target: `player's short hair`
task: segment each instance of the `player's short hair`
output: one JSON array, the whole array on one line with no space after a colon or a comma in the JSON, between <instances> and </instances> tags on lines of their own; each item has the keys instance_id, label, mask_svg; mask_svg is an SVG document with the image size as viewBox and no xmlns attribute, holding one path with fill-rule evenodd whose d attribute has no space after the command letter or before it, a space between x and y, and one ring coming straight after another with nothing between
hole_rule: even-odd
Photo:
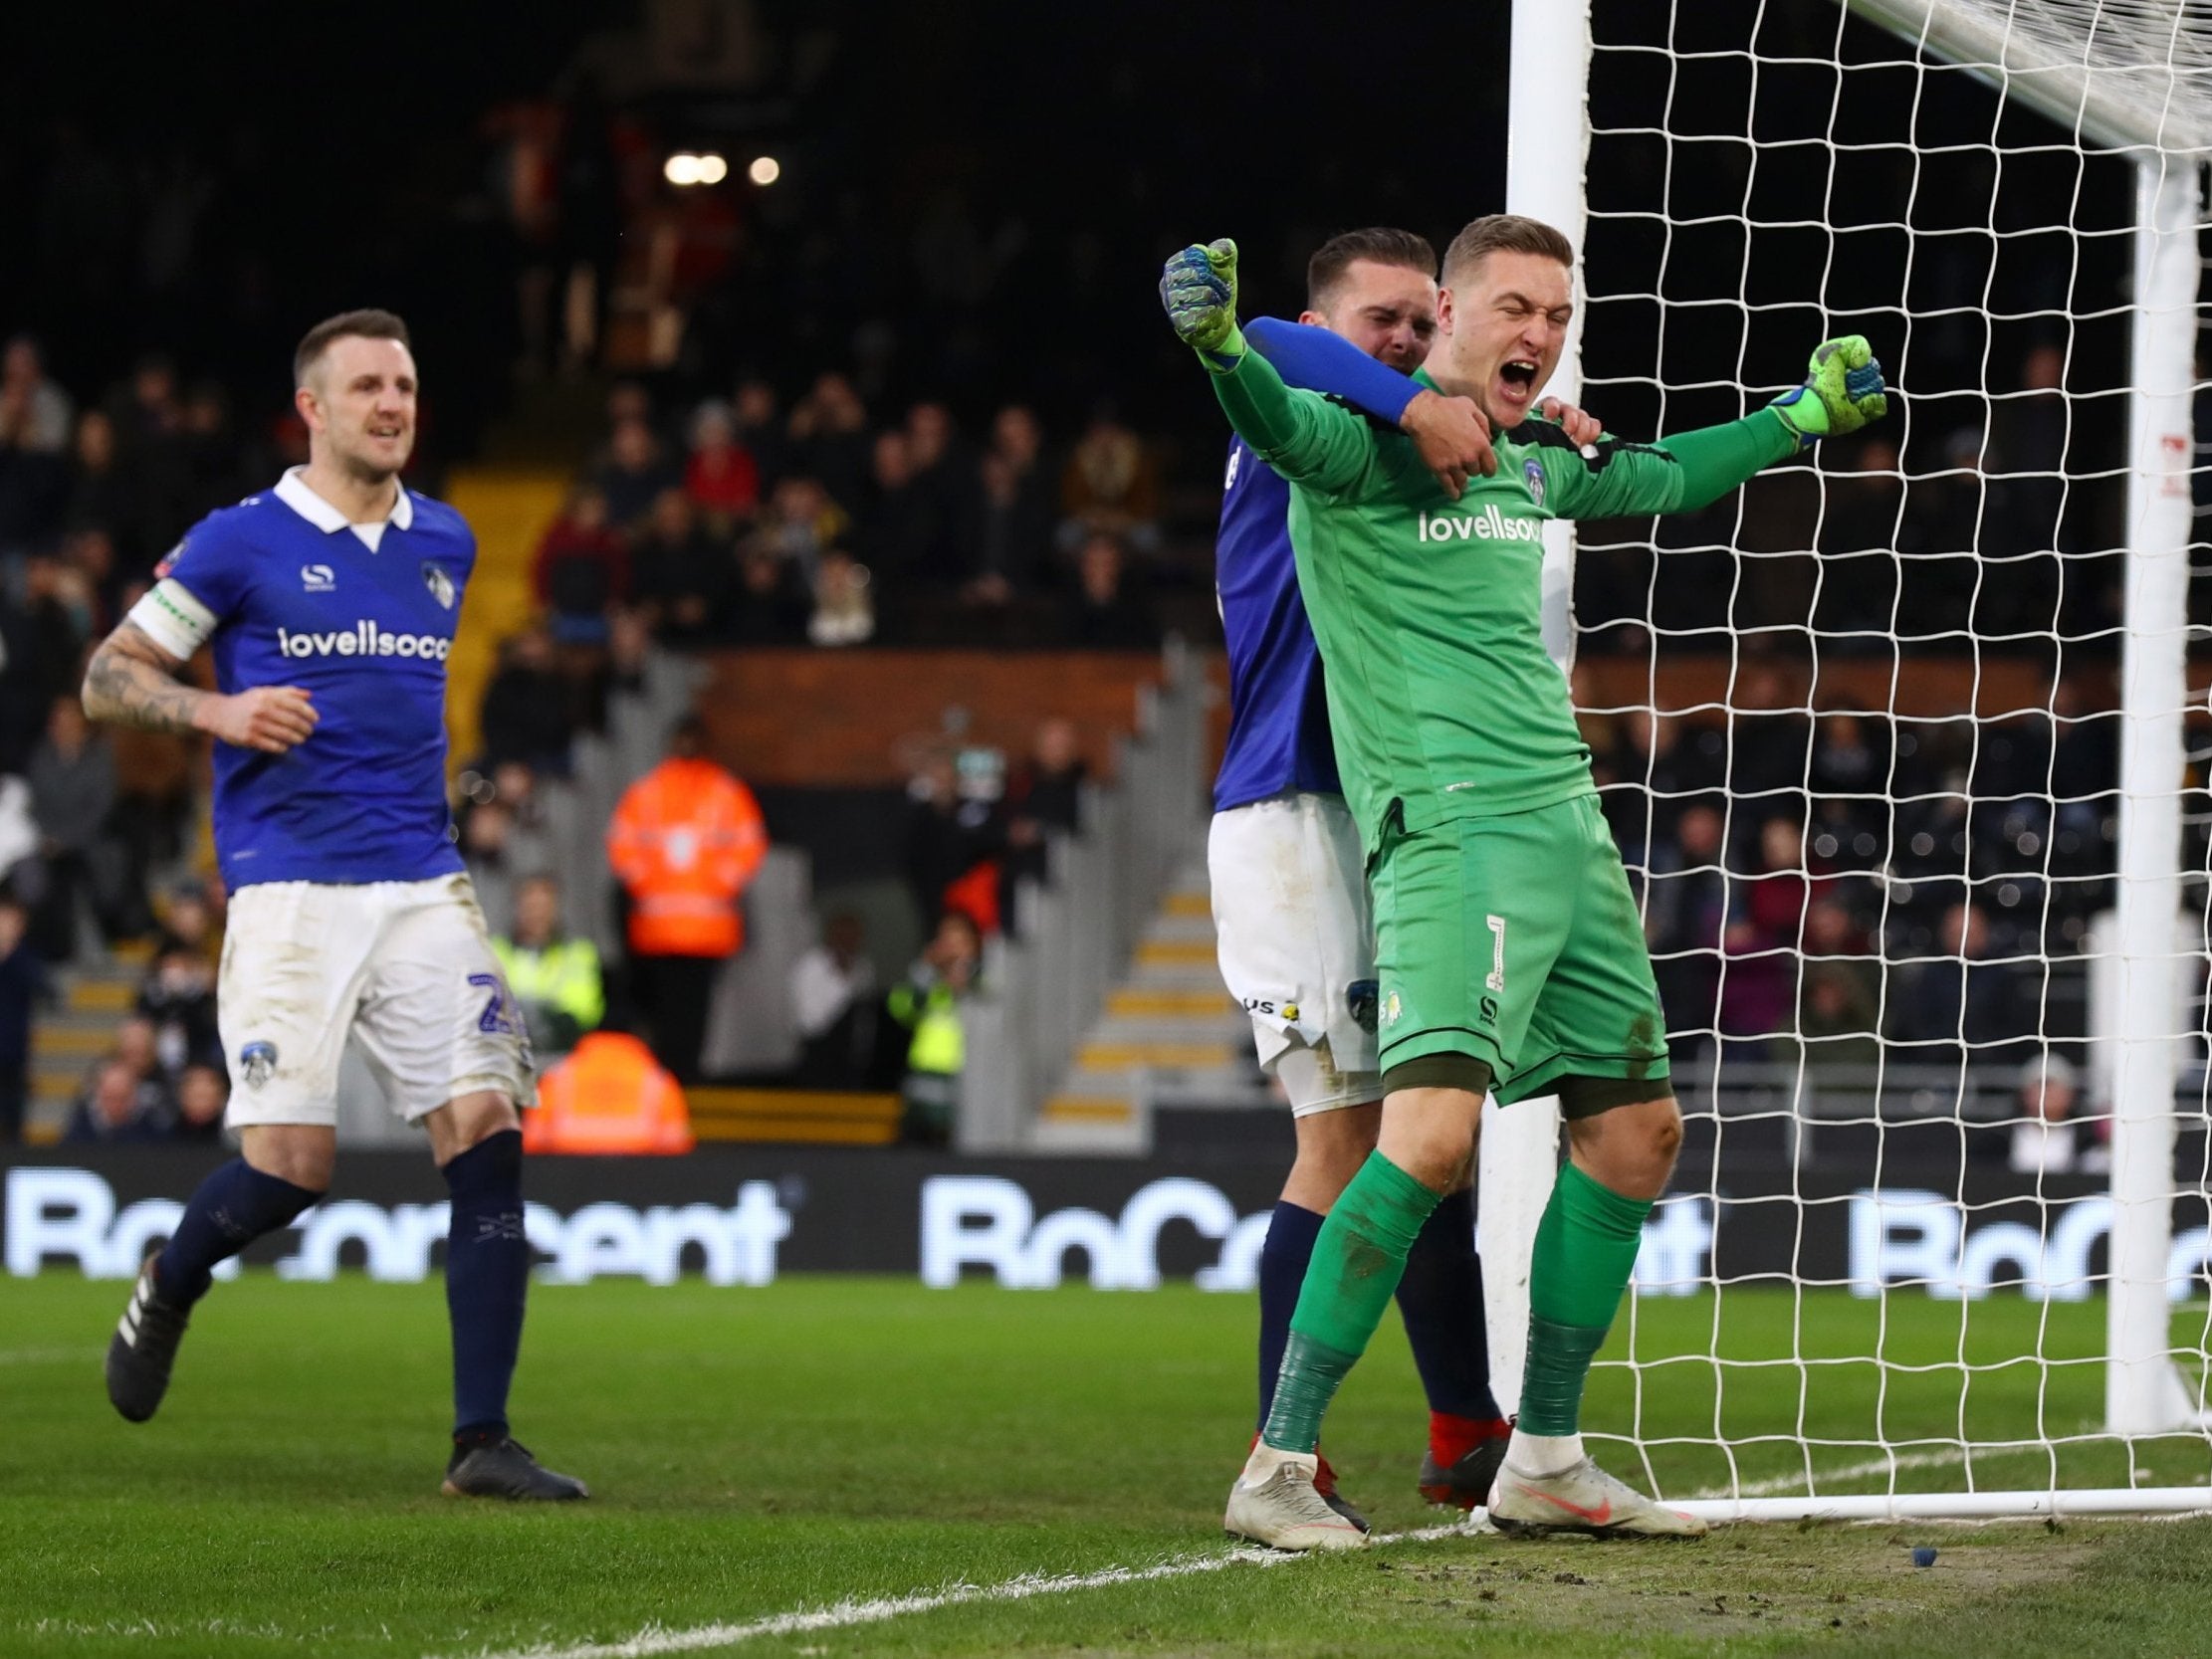
<instances>
[{"instance_id":1,"label":"player's short hair","mask_svg":"<svg viewBox=\"0 0 2212 1659\"><path fill-rule=\"evenodd\" d=\"M1511 252L1549 257L1572 270L1575 262L1574 247L1565 235L1546 223L1521 215L1495 214L1475 219L1464 227L1452 241L1444 255L1442 280L1445 287L1454 287L1472 268L1492 253Z\"/></svg>"},{"instance_id":2,"label":"player's short hair","mask_svg":"<svg viewBox=\"0 0 2212 1659\"><path fill-rule=\"evenodd\" d=\"M1309 259L1307 275L1307 310L1325 311L1353 262L1363 259L1381 265L1416 270L1434 279L1438 261L1432 244L1420 234L1389 227L1372 227L1342 233L1327 240Z\"/></svg>"},{"instance_id":3,"label":"player's short hair","mask_svg":"<svg viewBox=\"0 0 2212 1659\"><path fill-rule=\"evenodd\" d=\"M304 384L310 369L331 345L340 338L353 337L395 340L411 350L411 336L403 319L393 312L378 309L360 309L342 312L328 318L311 328L302 339L295 353L294 368L296 386Z\"/></svg>"}]
</instances>

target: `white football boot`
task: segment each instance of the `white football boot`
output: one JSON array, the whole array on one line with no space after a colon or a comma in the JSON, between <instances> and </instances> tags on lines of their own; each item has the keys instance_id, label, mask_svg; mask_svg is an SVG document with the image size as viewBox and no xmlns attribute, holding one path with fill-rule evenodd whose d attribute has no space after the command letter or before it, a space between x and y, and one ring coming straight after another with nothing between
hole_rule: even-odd
<instances>
[{"instance_id":1,"label":"white football boot","mask_svg":"<svg viewBox=\"0 0 2212 1659\"><path fill-rule=\"evenodd\" d=\"M1240 1476L1232 1486L1223 1520L1224 1533L1283 1551L1351 1550L1365 1547L1367 1533L1333 1509L1316 1487L1317 1456L1275 1450L1262 1444L1254 1447Z\"/></svg>"},{"instance_id":2,"label":"white football boot","mask_svg":"<svg viewBox=\"0 0 2212 1659\"><path fill-rule=\"evenodd\" d=\"M1665 1508L1599 1468L1591 1458L1587 1457L1559 1472L1545 1476L1525 1475L1508 1462L1501 1467L1487 1507L1488 1519L1502 1532L1515 1536L1575 1533L1604 1537L1703 1537L1707 1531L1705 1523L1683 1512Z\"/></svg>"}]
</instances>

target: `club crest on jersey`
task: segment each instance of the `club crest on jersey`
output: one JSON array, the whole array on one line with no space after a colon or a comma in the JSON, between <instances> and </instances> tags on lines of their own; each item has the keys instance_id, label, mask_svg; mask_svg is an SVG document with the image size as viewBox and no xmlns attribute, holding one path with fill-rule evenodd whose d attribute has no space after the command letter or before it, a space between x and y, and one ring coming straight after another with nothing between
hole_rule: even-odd
<instances>
[{"instance_id":1,"label":"club crest on jersey","mask_svg":"<svg viewBox=\"0 0 2212 1659\"><path fill-rule=\"evenodd\" d=\"M1547 485L1545 475L1539 460L1530 457L1524 463L1524 478L1533 504L1540 509L1544 505Z\"/></svg>"},{"instance_id":2,"label":"club crest on jersey","mask_svg":"<svg viewBox=\"0 0 2212 1659\"><path fill-rule=\"evenodd\" d=\"M240 1073L247 1087L257 1090L267 1084L277 1068L278 1051L274 1044L266 1041L253 1041L241 1048L238 1059Z\"/></svg>"},{"instance_id":3,"label":"club crest on jersey","mask_svg":"<svg viewBox=\"0 0 2212 1659\"><path fill-rule=\"evenodd\" d=\"M453 582L444 570L434 562L426 560L421 565L422 574L427 588L440 605L450 611L455 603L456 594Z\"/></svg>"},{"instance_id":4,"label":"club crest on jersey","mask_svg":"<svg viewBox=\"0 0 2212 1659\"><path fill-rule=\"evenodd\" d=\"M312 593L326 593L334 591L335 584L333 568L330 564L310 563L302 567L301 572L305 591Z\"/></svg>"}]
</instances>

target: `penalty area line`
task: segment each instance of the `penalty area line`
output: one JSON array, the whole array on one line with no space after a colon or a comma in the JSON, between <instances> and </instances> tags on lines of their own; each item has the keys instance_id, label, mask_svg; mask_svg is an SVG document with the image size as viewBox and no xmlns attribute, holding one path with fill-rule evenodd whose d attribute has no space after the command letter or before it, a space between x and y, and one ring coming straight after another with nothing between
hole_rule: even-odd
<instances>
[{"instance_id":1,"label":"penalty area line","mask_svg":"<svg viewBox=\"0 0 2212 1659\"><path fill-rule=\"evenodd\" d=\"M835 1603L826 1607L796 1610L737 1623L721 1623L680 1629L650 1626L615 1642L568 1645L552 1644L482 1653L478 1659L657 1659L661 1656L712 1651L760 1638L855 1627L960 1605L1013 1602L1089 1589L1195 1575L1240 1565L1271 1566L1304 1558L1297 1555L1248 1546L1209 1555L1178 1557L1143 1567L1114 1566L1086 1573L1024 1574L991 1585L955 1584L934 1592ZM1373 1538L1370 1546L1422 1542L1470 1533L1465 1523L1412 1530Z\"/></svg>"}]
</instances>

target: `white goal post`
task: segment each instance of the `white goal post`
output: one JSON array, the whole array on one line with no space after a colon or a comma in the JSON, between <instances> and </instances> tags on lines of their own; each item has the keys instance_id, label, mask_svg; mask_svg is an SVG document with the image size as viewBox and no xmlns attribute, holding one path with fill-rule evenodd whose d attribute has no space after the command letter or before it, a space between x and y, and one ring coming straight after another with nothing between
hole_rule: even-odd
<instances>
[{"instance_id":1,"label":"white goal post","mask_svg":"<svg viewBox=\"0 0 2212 1659\"><path fill-rule=\"evenodd\" d=\"M2190 407L2201 384L2204 171L2212 159L2212 10L2194 0L1514 0L1506 206L1565 230L1587 250L1575 326L1550 391L1580 400L1637 437L1608 401L1658 409L1660 432L1703 423L1679 415L1667 382L1684 378L1669 328L1694 339L1694 309L1733 304L1743 312L1735 362L1704 365L1684 408L1709 409L1720 394L1748 413L1798 370L1765 349L1762 313L1793 310L1806 331L1800 353L1828 332L1886 333L1876 339L1904 411L1884 475L1900 500L1946 466L2001 477L1972 443L1935 460L1937 427L1909 427L1923 340L1954 323L1934 311L1916 316L1923 154L1915 139L1928 112L1963 96L1988 97L1987 133L1947 145L1986 162L1992 201L1952 244L1981 247L1993 269L2008 243L2038 226L2074 232L2091 166L2133 168L2131 252L2117 293L2082 298L2094 264L2079 254L2025 311L2000 299L1984 271L1979 385L1963 389L1993 431L2012 399L1991 342L2002 328L2056 331L2071 373L2101 378L2098 409L2125 401L2124 441L2107 465L2049 463L2048 485L2070 521L2094 517L2108 496L2122 592L2102 640L2054 619L2041 630L1991 634L1979 619L1990 591L2015 579L2013 562L1986 562L1976 513L1962 713L1970 763L2008 720L2034 716L2027 708L1990 702L1987 669L2006 650L2053 665L2040 675L2044 712L2079 663L2105 665L2118 635L2112 679L2119 736L2109 909L2068 945L2078 959L2055 965L2044 933L2024 964L2044 976L2032 1036L2046 1056L2063 1034L2097 1081L2096 1116L2109 1116L2109 1231L2102 1272L2090 1272L2085 1254L2079 1285L2054 1291L2022 1328L2033 1351L2003 1354L1970 1342L1966 1302L1987 1291L1800 1276L1781 1289L1788 1351L1741 1358L1722 1337L1733 1282L1714 1257L1689 1289L1712 1300L1709 1424L1692 1432L1655 1431L1648 1384L1695 1355L1617 1361L1647 1475L1711 1519L2039 1516L2212 1509L2204 1371L2207 1337L2178 1345L2170 1335L2176 1285L2185 1277L2204 1296L2205 1265L2186 1239L2177 1255L2175 1158L2185 1065L2201 1077L2204 971L2202 868L2185 892L2183 778L2189 710L2189 560L2197 454ZM1479 1211L1500 1398L1516 1396L1526 1319L1526 1268L1536 1221L1560 1155L1556 1109L1485 1113ZM1893 301L1856 301L1833 319L1822 284L1833 273L1838 228L1820 222L1842 158L1899 157L1895 221L1867 227L1906 247ZM1726 694L1669 703L1662 684L1673 643L1659 618L1662 555L1654 556L1653 601L1643 617L1648 696L1582 695L1577 705L1600 718L1687 711L1733 732L1747 637L1736 630L1745 569L1772 550L1746 545L1739 514L1706 551L1731 562ZM1826 127L1795 138L1806 158L1803 212L1776 213L1772 197L1756 200L1767 91L1833 70L1835 89ZM1733 270L1698 262L1714 216L1673 207L1675 146L1700 155L1731 149L1744 195L1720 229L1739 234L1742 252ZM1886 31L1888 63L1916 79L1880 139L1844 131L1849 84L1871 72ZM1577 540L1559 523L1547 543L1546 636L1564 670L1588 625L1573 615ZM1956 1353L1936 1359L1905 1351L1889 1298L1959 1297ZM1811 1297L1868 1298L1879 1334L1872 1353L1823 1354L1807 1317ZM1829 686L1829 658L1876 651L1859 635L1823 634L1819 623L1840 574L1818 573L1797 629L1811 660L1809 687ZM1770 271L1753 277L1762 246L1826 234L1830 264L1809 269L1815 291L1776 304ZM1667 77L1663 120L1601 107L1609 50L1635 74ZM1791 1155L1802 1163L1816 1090L1802 1046L1774 1086ZM1886 702L1864 707L1901 731L1907 713L1928 718L1916 680L1924 661L1887 642ZM1823 1432L1818 1422L1826 1377L1873 1378L1873 1428ZM1664 147L1666 165L1648 195L1621 209L1619 156L1604 152L1609 136ZM1924 1430L1890 1412L1894 1397L1956 1373L1956 1414L1940 1430ZM1740 1428L1728 1392L1786 1384L1797 1396L1794 1426ZM2068 1348L2049 1311L2062 1299L2103 1300L2101 1354ZM1625 368L1608 357L1589 318L1646 317L1656 335L1647 358ZM1602 237L1646 234L1665 249L1652 258L1666 280L1626 288ZM2031 893L2061 887L2051 848L2067 798L2050 770L2042 799L2041 867L2022 878ZM1748 87L1738 120L1729 107L1699 106L1688 72L1720 59ZM1975 1057L1962 1025L1959 1091L1934 1112L1965 1147L1982 1132L1966 1095ZM2074 201L2037 193L2027 152L2078 151ZM2084 967L2089 1029L2063 1033L2052 1012L2055 975ZM1878 1171L1899 1135L1878 1079L1855 1123L1871 1137ZM1698 1453L1719 1474L1683 1492L1651 1447L1656 1441ZM2048 548L2061 606L2097 566L2091 554L2061 543ZM1893 631L1907 604L1906 508L1895 518L1888 553ZM2116 338L2124 322L2126 364L2076 364L2073 342L2095 327ZM1709 1092L1716 1136L1729 1134L1719 1058L1734 1037L1724 1013L1713 1027ZM1881 894L1879 937L1898 916L1891 897L1908 890L1884 847L1866 875ZM1909 1046L1892 1037L1883 1016L1867 1034L1884 1076L1911 1075ZM2101 1367L2102 1407L2068 1418L2059 1385ZM2024 1285L2044 1270L2056 1202L2036 1175L2032 1193L2046 1219ZM1853 1204L1854 1226L1881 1193L1815 1194L1792 1177L1796 1203ZM1613 46L1608 34L1668 14L1662 43ZM1763 706L1803 717L1806 730L1831 708L1820 692ZM1954 1246L1968 1237L1965 1152L1957 1187L1937 1195L1955 1213ZM1680 1193L1720 1224L1727 1194L1695 1190L1686 1164ZM1823 533L1835 510L1831 475L1818 470L1813 516ZM1803 925L1795 940L1790 1035L1805 985ZM1889 825L1902 824L1894 769L1880 787ZM1741 38L1716 37L1723 13L1746 21ZM2115 249L2129 235L2123 216L2101 232ZM1970 854L1960 869L1970 912L1975 888ZM1640 1290L1622 1312L1636 1340ZM1811 893L1813 857L1801 851L1798 873ZM1988 1399L2010 1400L2014 1418L1990 1414ZM1969 783L1960 812L1985 806ZM1866 320L1882 310L1895 326Z\"/></svg>"}]
</instances>

